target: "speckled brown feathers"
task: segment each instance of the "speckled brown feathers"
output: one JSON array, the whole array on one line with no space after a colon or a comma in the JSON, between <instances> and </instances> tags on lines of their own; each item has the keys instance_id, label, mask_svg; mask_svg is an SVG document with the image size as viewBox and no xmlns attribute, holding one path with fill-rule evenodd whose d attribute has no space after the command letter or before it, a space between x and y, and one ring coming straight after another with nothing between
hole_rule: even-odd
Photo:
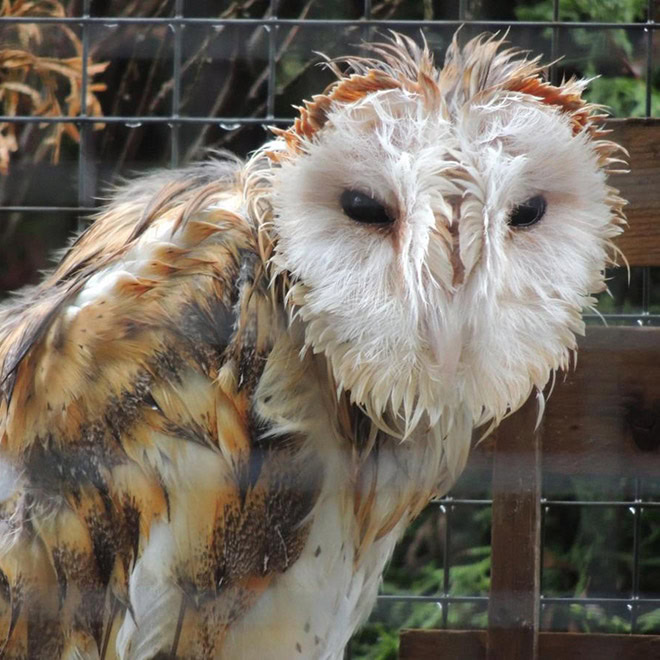
<instances>
[{"instance_id":1,"label":"speckled brown feathers","mask_svg":"<svg viewBox=\"0 0 660 660\"><path fill-rule=\"evenodd\" d=\"M179 530L183 545L172 570L181 595L181 625L169 645L182 657L207 657L213 653L227 626L244 612L274 576L296 560L305 538L305 520L315 499L314 470L295 457L296 440L258 441L266 422L254 413L252 396L280 324L265 289L263 265L256 256L254 230L235 213L208 205L234 193L227 163L190 171L166 184L153 200L148 180L142 194L129 188L84 234L47 280L2 312L0 354L3 387L0 402L0 442L4 469L15 493L3 503L0 557L0 641L4 658L67 658L67 648L97 648L103 657L113 657L118 629L125 616L132 616L128 577L146 547L154 522L189 526ZM172 487L180 481L181 490L198 487L174 472L192 446L223 458L225 487L194 499L198 508L184 517L172 514L186 499ZM91 278L108 268L108 281L96 285ZM153 232L148 243L139 244L146 231ZM206 529L196 529L196 518Z\"/></svg>"}]
</instances>

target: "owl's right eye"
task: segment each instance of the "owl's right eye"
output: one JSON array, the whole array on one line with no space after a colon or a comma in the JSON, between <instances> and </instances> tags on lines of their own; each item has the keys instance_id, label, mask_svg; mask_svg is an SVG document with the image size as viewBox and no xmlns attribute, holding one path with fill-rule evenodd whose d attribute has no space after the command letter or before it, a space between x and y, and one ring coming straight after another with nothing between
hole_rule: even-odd
<instances>
[{"instance_id":1,"label":"owl's right eye","mask_svg":"<svg viewBox=\"0 0 660 660\"><path fill-rule=\"evenodd\" d=\"M509 217L508 224L514 228L525 228L533 225L541 220L545 213L547 205L545 198L540 194L531 198L522 204L515 207Z\"/></svg>"},{"instance_id":2,"label":"owl's right eye","mask_svg":"<svg viewBox=\"0 0 660 660\"><path fill-rule=\"evenodd\" d=\"M351 219L361 223L383 225L392 223L393 219L386 209L380 202L366 194L353 189L345 189L340 197L340 203L345 214Z\"/></svg>"}]
</instances>

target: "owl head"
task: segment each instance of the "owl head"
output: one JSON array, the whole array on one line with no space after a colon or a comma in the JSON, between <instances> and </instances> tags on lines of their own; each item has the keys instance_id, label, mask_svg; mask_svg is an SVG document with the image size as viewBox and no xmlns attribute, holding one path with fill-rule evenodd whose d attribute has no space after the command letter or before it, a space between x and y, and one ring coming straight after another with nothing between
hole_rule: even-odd
<instances>
[{"instance_id":1,"label":"owl head","mask_svg":"<svg viewBox=\"0 0 660 660\"><path fill-rule=\"evenodd\" d=\"M339 391L347 391L352 401L405 436L421 423L430 425L459 411L475 425L498 420L524 403L534 388L542 389L555 369L568 367L578 334L583 333L582 309L593 304L592 294L604 290L604 268L615 260L611 239L623 230L622 201L605 179L618 146L603 139L598 108L581 99L586 82L572 79L557 86L543 80L539 59L529 59L494 36L480 36L460 48L455 37L440 69L428 48L395 33L389 42L368 46L374 57L347 59L347 72L330 63L338 78L325 92L305 104L291 129L283 130L254 157L249 165L255 209L267 238L269 260L275 276L285 278L291 315L304 325L304 346L326 356Z\"/></svg>"}]
</instances>

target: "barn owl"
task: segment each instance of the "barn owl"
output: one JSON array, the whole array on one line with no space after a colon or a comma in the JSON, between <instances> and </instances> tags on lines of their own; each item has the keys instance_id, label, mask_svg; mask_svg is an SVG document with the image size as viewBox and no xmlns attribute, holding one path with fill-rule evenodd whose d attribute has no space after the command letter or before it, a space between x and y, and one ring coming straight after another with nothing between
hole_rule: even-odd
<instances>
[{"instance_id":1,"label":"barn owl","mask_svg":"<svg viewBox=\"0 0 660 660\"><path fill-rule=\"evenodd\" d=\"M568 364L583 326L581 311L604 286L604 268L617 257L611 240L621 231L623 199L605 181L618 147L603 138L599 110L581 98L585 83L573 80L555 86L543 80L541 65L489 35L449 47L443 67L437 69L427 46L395 34L388 42L370 45L371 56L329 63L338 80L303 106L291 128L280 130L245 162L223 156L181 171L159 172L123 186L42 283L5 305L0 314L0 638L3 658L108 658L339 659L353 631L369 615L382 572L399 536L431 498L447 491L465 466L474 428L493 427Z\"/></svg>"}]
</instances>

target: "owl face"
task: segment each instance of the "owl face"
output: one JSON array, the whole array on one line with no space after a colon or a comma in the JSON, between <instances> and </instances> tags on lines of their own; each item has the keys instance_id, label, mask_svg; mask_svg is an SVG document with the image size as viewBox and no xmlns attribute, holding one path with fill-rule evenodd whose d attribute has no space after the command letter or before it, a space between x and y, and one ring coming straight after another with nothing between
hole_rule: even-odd
<instances>
[{"instance_id":1,"label":"owl face","mask_svg":"<svg viewBox=\"0 0 660 660\"><path fill-rule=\"evenodd\" d=\"M332 99L323 108L323 127L300 139L287 142L296 151L277 160L272 179L272 219L276 241L274 264L294 281L290 299L305 326L306 345L329 358L337 383L374 416L385 417L405 435L422 421L434 424L440 416L460 409L479 425L521 405L534 387L543 388L554 369L568 366L576 335L582 332L581 309L592 303L591 294L602 290L611 237L619 232L618 209L606 180L603 149L587 122L575 123L581 84L572 84L570 109L516 86L508 87L497 77L516 79L511 53L497 55L490 41L476 41L461 51L454 45L443 73L433 69L429 54L406 42L398 79L391 58L384 70L396 80L418 73L415 83L372 90L352 100ZM491 69L474 90L458 87L470 56ZM518 77L529 78L530 62L518 62Z\"/></svg>"}]
</instances>

